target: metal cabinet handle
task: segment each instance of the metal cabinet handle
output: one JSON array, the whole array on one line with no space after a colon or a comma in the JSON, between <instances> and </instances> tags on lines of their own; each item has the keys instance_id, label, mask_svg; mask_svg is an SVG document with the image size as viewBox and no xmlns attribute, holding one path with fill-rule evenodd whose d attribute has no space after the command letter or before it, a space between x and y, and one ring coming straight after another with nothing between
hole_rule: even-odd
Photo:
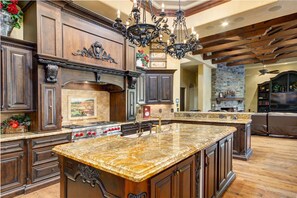
<instances>
[{"instance_id":1,"label":"metal cabinet handle","mask_svg":"<svg viewBox=\"0 0 297 198\"><path fill-rule=\"evenodd\" d=\"M23 159L24 155L22 154L20 154L20 159Z\"/></svg>"},{"instance_id":2,"label":"metal cabinet handle","mask_svg":"<svg viewBox=\"0 0 297 198\"><path fill-rule=\"evenodd\" d=\"M47 108L52 109L52 106L51 105Z\"/></svg>"},{"instance_id":3,"label":"metal cabinet handle","mask_svg":"<svg viewBox=\"0 0 297 198\"><path fill-rule=\"evenodd\" d=\"M56 154L53 152L51 152L51 155L54 156Z\"/></svg>"},{"instance_id":4,"label":"metal cabinet handle","mask_svg":"<svg viewBox=\"0 0 297 198\"><path fill-rule=\"evenodd\" d=\"M50 170L53 172L56 170L53 168Z\"/></svg>"}]
</instances>

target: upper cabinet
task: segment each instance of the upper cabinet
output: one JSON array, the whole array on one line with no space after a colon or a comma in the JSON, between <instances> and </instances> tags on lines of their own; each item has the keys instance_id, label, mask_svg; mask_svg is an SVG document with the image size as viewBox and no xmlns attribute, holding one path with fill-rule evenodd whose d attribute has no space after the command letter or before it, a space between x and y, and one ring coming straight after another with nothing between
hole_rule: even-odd
<instances>
[{"instance_id":1,"label":"upper cabinet","mask_svg":"<svg viewBox=\"0 0 297 198\"><path fill-rule=\"evenodd\" d=\"M275 77L271 79L272 93L290 92L297 92L297 71L287 71L289 72L284 72L279 74Z\"/></svg>"},{"instance_id":2,"label":"upper cabinet","mask_svg":"<svg viewBox=\"0 0 297 198\"><path fill-rule=\"evenodd\" d=\"M176 70L147 70L146 73L146 102L147 104L168 103L173 103L173 74Z\"/></svg>"},{"instance_id":3,"label":"upper cabinet","mask_svg":"<svg viewBox=\"0 0 297 198\"><path fill-rule=\"evenodd\" d=\"M1 47L1 91L1 110L4 112L28 112L33 110L33 99L32 86L33 66L32 57L35 44L27 42L5 37L1 37L2 44Z\"/></svg>"},{"instance_id":4,"label":"upper cabinet","mask_svg":"<svg viewBox=\"0 0 297 198\"><path fill-rule=\"evenodd\" d=\"M126 42L126 70L130 70L134 71L136 66L136 47L127 41Z\"/></svg>"}]
</instances>

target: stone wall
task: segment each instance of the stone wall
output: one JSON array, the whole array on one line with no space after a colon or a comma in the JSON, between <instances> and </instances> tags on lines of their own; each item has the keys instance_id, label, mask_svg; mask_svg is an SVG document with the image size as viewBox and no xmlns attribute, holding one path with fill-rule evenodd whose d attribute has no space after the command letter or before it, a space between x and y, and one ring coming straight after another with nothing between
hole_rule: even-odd
<instances>
[{"instance_id":1,"label":"stone wall","mask_svg":"<svg viewBox=\"0 0 297 198\"><path fill-rule=\"evenodd\" d=\"M216 69L212 69L212 105L215 109L216 110L221 110L221 108L237 107L239 111L240 110L244 111L244 99L242 102L234 101L222 101L219 103L216 102L216 98L218 98L220 92L224 94L225 93L229 90L234 91L235 93L235 98L244 98L245 94L245 69L243 65L241 66L234 66L230 67L226 66L223 64L218 64ZM232 97L230 96L225 96L228 97Z\"/></svg>"}]
</instances>

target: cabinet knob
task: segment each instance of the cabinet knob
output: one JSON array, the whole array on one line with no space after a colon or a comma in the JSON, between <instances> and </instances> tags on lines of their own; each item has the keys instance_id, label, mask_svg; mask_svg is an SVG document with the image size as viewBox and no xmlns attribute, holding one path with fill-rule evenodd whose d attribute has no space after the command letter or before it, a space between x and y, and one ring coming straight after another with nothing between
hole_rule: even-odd
<instances>
[{"instance_id":1,"label":"cabinet knob","mask_svg":"<svg viewBox=\"0 0 297 198\"><path fill-rule=\"evenodd\" d=\"M51 105L47 108L51 109L53 107Z\"/></svg>"},{"instance_id":2,"label":"cabinet knob","mask_svg":"<svg viewBox=\"0 0 297 198\"><path fill-rule=\"evenodd\" d=\"M20 159L23 159L24 155L22 153L20 156Z\"/></svg>"},{"instance_id":3,"label":"cabinet knob","mask_svg":"<svg viewBox=\"0 0 297 198\"><path fill-rule=\"evenodd\" d=\"M50 170L53 172L56 170L53 168Z\"/></svg>"},{"instance_id":4,"label":"cabinet knob","mask_svg":"<svg viewBox=\"0 0 297 198\"><path fill-rule=\"evenodd\" d=\"M53 152L51 152L51 155L54 156L56 154Z\"/></svg>"}]
</instances>

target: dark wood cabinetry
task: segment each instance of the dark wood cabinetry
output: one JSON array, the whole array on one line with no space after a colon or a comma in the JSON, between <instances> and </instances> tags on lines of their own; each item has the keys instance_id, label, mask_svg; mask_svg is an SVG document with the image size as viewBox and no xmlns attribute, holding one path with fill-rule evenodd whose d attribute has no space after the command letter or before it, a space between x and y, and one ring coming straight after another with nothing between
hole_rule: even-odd
<instances>
[{"instance_id":1,"label":"dark wood cabinetry","mask_svg":"<svg viewBox=\"0 0 297 198\"><path fill-rule=\"evenodd\" d=\"M180 197L195 198L195 157L191 155L191 157L170 168L166 170L160 174L152 178L150 182L151 190L151 198L165 198Z\"/></svg>"},{"instance_id":2,"label":"dark wood cabinetry","mask_svg":"<svg viewBox=\"0 0 297 198\"><path fill-rule=\"evenodd\" d=\"M28 171L28 186L25 188L29 191L58 181L60 172L59 173L58 160L58 156L51 150L54 146L71 142L71 134L62 134L58 135L36 138L28 140L28 166L29 164Z\"/></svg>"},{"instance_id":3,"label":"dark wood cabinetry","mask_svg":"<svg viewBox=\"0 0 297 198\"><path fill-rule=\"evenodd\" d=\"M270 110L269 106L270 104L270 84L268 80L267 82L261 83L263 84L258 84L258 112L269 112Z\"/></svg>"},{"instance_id":4,"label":"dark wood cabinetry","mask_svg":"<svg viewBox=\"0 0 297 198\"><path fill-rule=\"evenodd\" d=\"M1 88L2 92L1 99L1 108L2 112L29 112L33 110L33 101L32 82L33 62L32 58L34 51L34 44L29 42L22 41L15 39L5 37L1 37L1 80Z\"/></svg>"},{"instance_id":5,"label":"dark wood cabinetry","mask_svg":"<svg viewBox=\"0 0 297 198\"><path fill-rule=\"evenodd\" d=\"M14 195L22 193L25 187L26 181L26 154L24 142L23 140L17 140L19 141L14 141L1 143L1 196L5 196L9 194L13 194Z\"/></svg>"},{"instance_id":6,"label":"dark wood cabinetry","mask_svg":"<svg viewBox=\"0 0 297 198\"><path fill-rule=\"evenodd\" d=\"M233 171L232 162L233 138L233 134L222 139L217 143L205 149L204 166L204 197L207 198L221 197L223 193L230 184L235 178L235 175Z\"/></svg>"},{"instance_id":7,"label":"dark wood cabinetry","mask_svg":"<svg viewBox=\"0 0 297 198\"><path fill-rule=\"evenodd\" d=\"M41 128L43 130L52 130L60 128L60 121L59 117L61 117L57 115L57 107L56 103L58 102L57 99L57 86L55 85L43 84L41 89L41 106L42 106L41 123L42 123Z\"/></svg>"},{"instance_id":8,"label":"dark wood cabinetry","mask_svg":"<svg viewBox=\"0 0 297 198\"><path fill-rule=\"evenodd\" d=\"M137 94L137 103L140 104L145 104L145 100L146 86L146 77L145 73L141 71L141 75L138 77L136 86Z\"/></svg>"},{"instance_id":9,"label":"dark wood cabinetry","mask_svg":"<svg viewBox=\"0 0 297 198\"><path fill-rule=\"evenodd\" d=\"M127 89L127 120L135 120L136 112L136 90L134 89Z\"/></svg>"},{"instance_id":10,"label":"dark wood cabinetry","mask_svg":"<svg viewBox=\"0 0 297 198\"><path fill-rule=\"evenodd\" d=\"M212 198L216 196L217 186L217 175L218 155L218 151L217 144L214 144L206 149L205 152L205 157L204 176L204 197L207 198Z\"/></svg>"},{"instance_id":11,"label":"dark wood cabinetry","mask_svg":"<svg viewBox=\"0 0 297 198\"><path fill-rule=\"evenodd\" d=\"M147 104L166 103L173 103L173 74L176 70L147 70L146 79L146 102Z\"/></svg>"}]
</instances>

